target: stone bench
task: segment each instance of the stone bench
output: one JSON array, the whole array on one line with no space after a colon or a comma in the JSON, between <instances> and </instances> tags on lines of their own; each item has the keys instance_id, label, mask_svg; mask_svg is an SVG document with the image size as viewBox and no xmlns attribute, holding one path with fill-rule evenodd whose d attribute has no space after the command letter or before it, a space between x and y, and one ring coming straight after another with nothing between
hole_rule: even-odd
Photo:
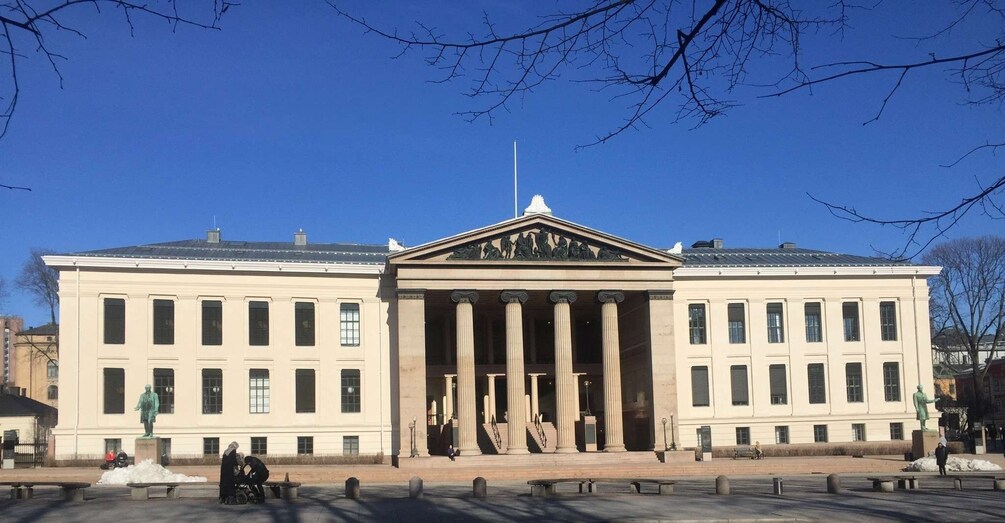
<instances>
[{"instance_id":1,"label":"stone bench","mask_svg":"<svg viewBox=\"0 0 1005 523\"><path fill-rule=\"evenodd\" d=\"M274 498L283 499L294 499L298 497L298 489L302 484L298 482L282 481L268 481L263 484L267 487L266 494Z\"/></svg>"},{"instance_id":2,"label":"stone bench","mask_svg":"<svg viewBox=\"0 0 1005 523\"><path fill-rule=\"evenodd\" d=\"M74 482L23 481L18 482L0 482L0 486L11 486L10 499L31 499L34 493L33 491L34 487L58 487L63 490L64 496L67 501L84 501L84 490L92 485L90 483Z\"/></svg>"},{"instance_id":3,"label":"stone bench","mask_svg":"<svg viewBox=\"0 0 1005 523\"><path fill-rule=\"evenodd\" d=\"M893 492L895 489L894 482L897 482L897 487L907 490L913 490L919 488L918 476L912 475L893 475L895 476L875 477L866 478L873 483L873 490L879 492Z\"/></svg>"},{"instance_id":4,"label":"stone bench","mask_svg":"<svg viewBox=\"0 0 1005 523\"><path fill-rule=\"evenodd\" d=\"M559 479L544 479L530 480L527 482L531 487L531 497L550 497L557 494L557 484L570 483L577 484L580 493L584 493L584 487L589 492L595 492L595 484L592 479L576 478L563 478Z\"/></svg>"},{"instance_id":5,"label":"stone bench","mask_svg":"<svg viewBox=\"0 0 1005 523\"><path fill-rule=\"evenodd\" d=\"M734 452L733 457L734 460L743 457L747 457L751 459L760 459L763 457L763 453L758 453L755 447L750 446L746 445L741 445L734 448Z\"/></svg>"},{"instance_id":6,"label":"stone bench","mask_svg":"<svg viewBox=\"0 0 1005 523\"><path fill-rule=\"evenodd\" d=\"M660 479L630 479L629 481L633 488L635 494L642 494L642 484L655 485L658 487L658 494L663 495L673 494L674 490L675 481Z\"/></svg>"},{"instance_id":7,"label":"stone bench","mask_svg":"<svg viewBox=\"0 0 1005 523\"><path fill-rule=\"evenodd\" d=\"M189 485L204 486L208 483L200 482L153 482L149 483L129 483L126 485L130 488L132 500L145 500L149 499L149 494L150 488L166 487L166 497L171 499L180 498L180 487L184 485Z\"/></svg>"},{"instance_id":8,"label":"stone bench","mask_svg":"<svg viewBox=\"0 0 1005 523\"><path fill-rule=\"evenodd\" d=\"M1005 474L976 474L974 475L969 474L965 475L956 475L950 476L954 481L954 490L962 490L962 481L964 478L971 479L991 479L993 483L993 490L1000 491L1005 490Z\"/></svg>"}]
</instances>

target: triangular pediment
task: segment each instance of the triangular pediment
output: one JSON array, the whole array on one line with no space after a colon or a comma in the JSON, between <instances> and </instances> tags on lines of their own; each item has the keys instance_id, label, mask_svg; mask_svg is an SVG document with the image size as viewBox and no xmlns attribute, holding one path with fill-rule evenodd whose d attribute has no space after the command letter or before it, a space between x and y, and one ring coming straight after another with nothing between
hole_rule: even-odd
<instances>
[{"instance_id":1,"label":"triangular pediment","mask_svg":"<svg viewBox=\"0 0 1005 523\"><path fill-rule=\"evenodd\" d=\"M389 256L389 264L396 265L413 263L476 264L656 264L674 267L681 265L682 259L665 251L648 247L545 214L532 214L415 247Z\"/></svg>"}]
</instances>

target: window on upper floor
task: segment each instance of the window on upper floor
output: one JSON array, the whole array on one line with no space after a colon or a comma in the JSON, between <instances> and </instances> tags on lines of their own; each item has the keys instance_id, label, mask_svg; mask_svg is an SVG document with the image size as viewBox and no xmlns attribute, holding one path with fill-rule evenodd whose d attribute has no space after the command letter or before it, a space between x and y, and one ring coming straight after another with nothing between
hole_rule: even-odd
<instances>
[{"instance_id":1,"label":"window on upper floor","mask_svg":"<svg viewBox=\"0 0 1005 523\"><path fill-rule=\"evenodd\" d=\"M104 344L125 344L125 300L120 298L104 298Z\"/></svg>"},{"instance_id":2,"label":"window on upper floor","mask_svg":"<svg viewBox=\"0 0 1005 523\"><path fill-rule=\"evenodd\" d=\"M883 365L884 387L884 395L885 401L892 402L897 402L901 401L899 365L899 362L885 362Z\"/></svg>"},{"instance_id":3,"label":"window on upper floor","mask_svg":"<svg viewBox=\"0 0 1005 523\"><path fill-rule=\"evenodd\" d=\"M736 344L741 344L746 343L745 322L745 307L743 303L730 303L727 307L729 339L729 343Z\"/></svg>"},{"instance_id":4,"label":"window on upper floor","mask_svg":"<svg viewBox=\"0 0 1005 523\"><path fill-rule=\"evenodd\" d=\"M174 300L156 299L153 302L153 343L159 345L169 345L174 344Z\"/></svg>"},{"instance_id":5,"label":"window on upper floor","mask_svg":"<svg viewBox=\"0 0 1005 523\"><path fill-rule=\"evenodd\" d=\"M297 302L295 305L295 342L296 346L315 346L315 304L310 302Z\"/></svg>"},{"instance_id":6,"label":"window on upper floor","mask_svg":"<svg viewBox=\"0 0 1005 523\"><path fill-rule=\"evenodd\" d=\"M48 361L47 364L47 379L58 379L58 363L54 361Z\"/></svg>"},{"instance_id":7,"label":"window on upper floor","mask_svg":"<svg viewBox=\"0 0 1005 523\"><path fill-rule=\"evenodd\" d=\"M174 394L175 380L174 369L156 368L153 371L153 392L157 394L159 401L159 414L170 414L174 413L175 403L175 394Z\"/></svg>"},{"instance_id":8,"label":"window on upper floor","mask_svg":"<svg viewBox=\"0 0 1005 523\"><path fill-rule=\"evenodd\" d=\"M343 346L360 346L360 305L356 303L342 303L340 306L340 344Z\"/></svg>"},{"instance_id":9,"label":"window on upper floor","mask_svg":"<svg viewBox=\"0 0 1005 523\"><path fill-rule=\"evenodd\" d=\"M706 344L706 317L705 304L689 304L688 309L690 344Z\"/></svg>"},{"instance_id":10,"label":"window on upper floor","mask_svg":"<svg viewBox=\"0 0 1005 523\"><path fill-rule=\"evenodd\" d=\"M47 388L47 400L58 400L58 387L55 385L49 385Z\"/></svg>"},{"instance_id":11,"label":"window on upper floor","mask_svg":"<svg viewBox=\"0 0 1005 523\"><path fill-rule=\"evenodd\" d=\"M804 303L805 332L806 334L806 342L811 343L815 343L822 342L822 327L821 304L814 301L814 303Z\"/></svg>"},{"instance_id":12,"label":"window on upper floor","mask_svg":"<svg viewBox=\"0 0 1005 523\"><path fill-rule=\"evenodd\" d=\"M770 401L772 405L783 405L787 404L787 386L786 365L782 364L771 364L769 368Z\"/></svg>"},{"instance_id":13,"label":"window on upper floor","mask_svg":"<svg viewBox=\"0 0 1005 523\"><path fill-rule=\"evenodd\" d=\"M314 413L316 410L316 390L315 369L296 369L295 374L295 391L296 395L295 402L295 409L297 413Z\"/></svg>"},{"instance_id":14,"label":"window on upper floor","mask_svg":"<svg viewBox=\"0 0 1005 523\"><path fill-rule=\"evenodd\" d=\"M748 380L747 369L747 365L734 365L730 367L731 385L731 391L732 405L737 406L742 406L749 405Z\"/></svg>"},{"instance_id":15,"label":"window on upper floor","mask_svg":"<svg viewBox=\"0 0 1005 523\"><path fill-rule=\"evenodd\" d=\"M692 405L696 407L706 407L710 405L709 391L708 366L692 366L691 371Z\"/></svg>"},{"instance_id":16,"label":"window on upper floor","mask_svg":"<svg viewBox=\"0 0 1005 523\"><path fill-rule=\"evenodd\" d=\"M826 387L824 365L820 363L812 363L807 365L808 397L809 404L821 404L826 403Z\"/></svg>"},{"instance_id":17,"label":"window on upper floor","mask_svg":"<svg viewBox=\"0 0 1005 523\"><path fill-rule=\"evenodd\" d=\"M842 305L842 312L844 331L844 340L849 342L860 341L859 316L859 307L857 302L844 302Z\"/></svg>"},{"instance_id":18,"label":"window on upper floor","mask_svg":"<svg viewBox=\"0 0 1005 523\"><path fill-rule=\"evenodd\" d=\"M223 397L223 377L221 369L202 369L202 414L218 414L222 413Z\"/></svg>"},{"instance_id":19,"label":"window on upper floor","mask_svg":"<svg viewBox=\"0 0 1005 523\"><path fill-rule=\"evenodd\" d=\"M125 384L124 369L120 368L103 368L103 414L124 414L125 410L125 401L124 388Z\"/></svg>"},{"instance_id":20,"label":"window on upper floor","mask_svg":"<svg viewBox=\"0 0 1005 523\"><path fill-rule=\"evenodd\" d=\"M852 363L846 363L846 378L847 400L850 403L858 403L864 401L862 364L857 361Z\"/></svg>"},{"instance_id":21,"label":"window on upper floor","mask_svg":"<svg viewBox=\"0 0 1005 523\"><path fill-rule=\"evenodd\" d=\"M770 303L766 304L768 340L769 343L784 343L784 331L783 308L782 303Z\"/></svg>"},{"instance_id":22,"label":"window on upper floor","mask_svg":"<svg viewBox=\"0 0 1005 523\"><path fill-rule=\"evenodd\" d=\"M265 346L269 345L269 303L264 301L251 301L248 303L249 311L249 345L256 346Z\"/></svg>"},{"instance_id":23,"label":"window on upper floor","mask_svg":"<svg viewBox=\"0 0 1005 523\"><path fill-rule=\"evenodd\" d=\"M270 381L268 369L249 369L249 413L270 413Z\"/></svg>"},{"instance_id":24,"label":"window on upper floor","mask_svg":"<svg viewBox=\"0 0 1005 523\"><path fill-rule=\"evenodd\" d=\"M360 371L357 369L343 369L341 372L341 411L344 413L361 413Z\"/></svg>"},{"instance_id":25,"label":"window on upper floor","mask_svg":"<svg viewBox=\"0 0 1005 523\"><path fill-rule=\"evenodd\" d=\"M222 311L222 301L216 300L206 300L201 302L202 316L202 345L207 346L217 346L222 345L222 322L223 318Z\"/></svg>"},{"instance_id":26,"label":"window on upper floor","mask_svg":"<svg viewBox=\"0 0 1005 523\"><path fill-rule=\"evenodd\" d=\"M897 335L896 303L891 301L885 301L880 303L880 315L881 337L882 341L897 341Z\"/></svg>"}]
</instances>

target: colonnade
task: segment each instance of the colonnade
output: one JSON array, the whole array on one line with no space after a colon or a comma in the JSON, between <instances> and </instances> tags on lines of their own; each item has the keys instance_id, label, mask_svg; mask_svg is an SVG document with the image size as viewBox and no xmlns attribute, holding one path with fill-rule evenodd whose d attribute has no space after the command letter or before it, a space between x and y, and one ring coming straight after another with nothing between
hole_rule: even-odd
<instances>
[{"instance_id":1,"label":"colonnade","mask_svg":"<svg viewBox=\"0 0 1005 523\"><path fill-rule=\"evenodd\" d=\"M557 453L576 453L575 426L578 415L577 377L573 372L571 305L578 299L578 292L559 290L548 293L554 308L555 362ZM477 427L474 343L474 308L480 296L476 290L455 290L449 296L456 305L457 393L458 441L455 446L464 455L477 455L481 453L477 443ZM499 295L505 305L506 337L506 374L508 410L508 454L528 454L525 432L528 419L525 404L523 305L529 298L526 290L506 290ZM621 291L604 290L596 293L596 298L601 304L603 348L603 374L606 442L604 450L610 452L625 451L622 421L620 355L618 324L618 305L625 299ZM448 376L447 397L451 397L452 376ZM532 375L531 387L536 389L537 375ZM445 405L445 415L451 415L451 406ZM532 390L532 404L538 396L536 390ZM532 405L532 411L537 412L537 405Z\"/></svg>"}]
</instances>

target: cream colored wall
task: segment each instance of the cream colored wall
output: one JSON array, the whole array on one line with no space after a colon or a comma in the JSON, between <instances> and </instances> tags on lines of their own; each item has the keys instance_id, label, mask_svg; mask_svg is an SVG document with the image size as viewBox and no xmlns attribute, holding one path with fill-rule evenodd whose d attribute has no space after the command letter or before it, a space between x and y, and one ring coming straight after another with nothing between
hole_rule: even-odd
<instances>
[{"instance_id":1,"label":"cream colored wall","mask_svg":"<svg viewBox=\"0 0 1005 523\"><path fill-rule=\"evenodd\" d=\"M36 417L32 416L9 416L5 417L0 417L0 434L7 430L18 430L18 438L20 443L31 443L35 442ZM42 441L38 441L38 443L44 443L44 437Z\"/></svg>"},{"instance_id":2,"label":"cream colored wall","mask_svg":"<svg viewBox=\"0 0 1005 523\"><path fill-rule=\"evenodd\" d=\"M314 454L342 454L342 436L358 435L360 454L390 452L390 401L388 371L387 299L382 295L380 275L313 274L303 275L273 272L219 272L100 270L63 268L60 279L61 359L60 389L64 392L56 431L56 458L103 453L105 438L121 438L125 451L132 452L134 439L143 432L134 405L145 384L151 383L154 368L170 368L175 370L175 413L158 415L154 435L171 438L173 455L201 455L204 437L220 437L221 448L234 439L249 453L251 436L268 436L268 454L282 455L296 454L297 436L314 436ZM126 299L125 345L103 344L103 298ZM154 346L152 338L153 299L175 300L175 344ZM125 368L125 414L103 414L103 368ZM203 368L223 369L223 414L201 414L201 372ZM223 301L223 346L201 345L201 300ZM248 301L269 301L270 344L266 348L248 345ZM294 303L298 301L315 302L316 345L312 347L297 347L294 340ZM249 414L249 369L262 368L270 370L270 413ZM295 369L316 369L316 413L295 413ZM360 303L361 346L340 347L339 306L344 302ZM340 412L340 370L358 368L361 372L361 413ZM74 398L65 391L78 391Z\"/></svg>"},{"instance_id":3,"label":"cream colored wall","mask_svg":"<svg viewBox=\"0 0 1005 523\"><path fill-rule=\"evenodd\" d=\"M750 427L751 442L775 443L774 426L788 426L790 443L813 442L813 425L826 423L830 442L852 441L852 423L865 423L867 441L890 440L890 423L903 423L905 440L917 426L911 396L920 382L931 395L933 383L929 337L927 280L909 276L807 277L688 277L686 269L675 273L674 318L678 376L680 434L685 446L696 445L696 428L710 424L714 445L735 445L735 427ZM823 404L808 404L807 364L822 362L825 366L827 401ZM747 344L728 343L727 303L745 303ZM709 366L710 407L692 407L691 366ZM822 302L823 343L805 342L804 302ZM691 345L689 336L688 305L692 303L706 304L707 344ZM788 405L771 405L768 374L770 364L786 364ZM748 373L749 406L731 405L730 366L746 364ZM845 369L845 362L863 363L864 403L847 403ZM880 301L894 301L897 305L898 341L881 341L879 310ZM783 302L785 343L768 343L766 303ZM844 342L842 302L858 301L861 342ZM886 361L900 363L901 401L887 402L884 397L883 365Z\"/></svg>"}]
</instances>

